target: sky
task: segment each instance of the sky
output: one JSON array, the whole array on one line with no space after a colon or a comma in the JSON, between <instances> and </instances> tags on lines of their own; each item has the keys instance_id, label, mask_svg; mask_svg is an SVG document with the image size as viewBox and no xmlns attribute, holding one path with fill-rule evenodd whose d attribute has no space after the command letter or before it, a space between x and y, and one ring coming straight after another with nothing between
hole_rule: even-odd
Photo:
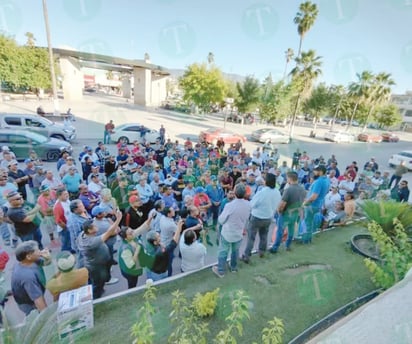
<instances>
[{"instance_id":1,"label":"sky","mask_svg":"<svg viewBox=\"0 0 412 344\"><path fill-rule=\"evenodd\" d=\"M293 21L301 1L293 0L80 0L47 0L52 46L58 48L72 47L77 50L131 59L142 59L145 53L149 54L152 63L168 68L185 68L194 62L206 62L209 51L214 54L215 63L223 72L244 75L252 75L262 81L270 72L275 80L282 79L285 68L285 51L290 47L297 53L299 42L297 28ZM401 94L412 89L412 0L314 0L319 9L319 15L314 25L304 39L302 50L314 49L317 55L322 57L322 74L318 82L347 85L356 79L356 74L368 69L374 73L385 72L390 73L395 81L394 93ZM14 37L20 45L26 43L25 32L33 32L38 46L47 46L47 41L41 0L0 0L0 31ZM292 62L288 67L288 72L293 66Z\"/></svg>"}]
</instances>

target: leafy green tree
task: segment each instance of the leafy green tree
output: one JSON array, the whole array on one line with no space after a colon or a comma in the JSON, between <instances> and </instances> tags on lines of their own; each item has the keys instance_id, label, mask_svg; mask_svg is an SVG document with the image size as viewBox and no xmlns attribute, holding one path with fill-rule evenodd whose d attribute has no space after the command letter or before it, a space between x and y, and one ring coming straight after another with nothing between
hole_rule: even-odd
<instances>
[{"instance_id":1,"label":"leafy green tree","mask_svg":"<svg viewBox=\"0 0 412 344\"><path fill-rule=\"evenodd\" d=\"M7 37L3 35L0 35L0 80L3 85L7 85L11 88L15 88L20 86L21 65L20 62L21 57L19 51L18 45L14 39Z\"/></svg>"},{"instance_id":2,"label":"leafy green tree","mask_svg":"<svg viewBox=\"0 0 412 344\"><path fill-rule=\"evenodd\" d=\"M220 70L215 65L208 67L206 63L198 64L199 63L194 63L187 68L184 74L179 81L180 86L184 92L184 100L197 106L202 110L206 112L210 110L210 105L214 103L221 103L225 97L227 85Z\"/></svg>"},{"instance_id":3,"label":"leafy green tree","mask_svg":"<svg viewBox=\"0 0 412 344\"><path fill-rule=\"evenodd\" d=\"M323 115L327 114L330 107L330 92L328 87L324 83L320 83L316 88L314 88L309 98L304 101L303 108L305 112L311 114L314 119L314 132L316 132L316 128L318 121Z\"/></svg>"},{"instance_id":4,"label":"leafy green tree","mask_svg":"<svg viewBox=\"0 0 412 344\"><path fill-rule=\"evenodd\" d=\"M31 47L35 47L35 44L36 40L33 34L34 33L28 32L26 32L25 35L27 39L26 44L26 46Z\"/></svg>"},{"instance_id":5,"label":"leafy green tree","mask_svg":"<svg viewBox=\"0 0 412 344\"><path fill-rule=\"evenodd\" d=\"M340 117L344 110L348 105L348 98L346 90L344 86L342 85L331 85L329 88L329 112L333 114L333 118L331 122L331 130L333 130L336 120L336 119Z\"/></svg>"},{"instance_id":6,"label":"leafy green tree","mask_svg":"<svg viewBox=\"0 0 412 344\"><path fill-rule=\"evenodd\" d=\"M239 113L243 114L256 108L259 101L259 96L260 88L259 81L255 78L251 76L247 76L242 84L237 83L237 89L238 95L235 100L235 104L238 108Z\"/></svg>"},{"instance_id":7,"label":"leafy green tree","mask_svg":"<svg viewBox=\"0 0 412 344\"><path fill-rule=\"evenodd\" d=\"M295 94L292 83L286 84L282 81L280 81L273 85L271 85L271 79L266 78L262 87L263 90L261 100L259 106L260 112L260 116L268 122L274 123L277 121L281 121L286 119L290 114L292 110L292 101Z\"/></svg>"},{"instance_id":8,"label":"leafy green tree","mask_svg":"<svg viewBox=\"0 0 412 344\"><path fill-rule=\"evenodd\" d=\"M300 39L298 52L296 57L300 57L301 53L302 46L303 40L308 31L311 29L315 22L319 12L317 5L309 1L300 4L299 9L294 19L294 23L297 24L297 29Z\"/></svg>"},{"instance_id":9,"label":"leafy green tree","mask_svg":"<svg viewBox=\"0 0 412 344\"><path fill-rule=\"evenodd\" d=\"M378 123L379 127L391 127L401 123L402 121L402 117L397 106L393 104L388 104L384 106L380 108L379 108L374 117L375 117L375 121Z\"/></svg>"},{"instance_id":10,"label":"leafy green tree","mask_svg":"<svg viewBox=\"0 0 412 344\"><path fill-rule=\"evenodd\" d=\"M301 100L305 100L309 96L313 86L314 81L322 74L321 67L322 63L321 61L321 57L317 56L315 50L310 50L307 52L302 52L300 57L295 58L296 63L296 67L291 71L292 81L296 88L297 93L294 110L290 127L289 136L293 139L294 127L297 113L299 109Z\"/></svg>"},{"instance_id":11,"label":"leafy green tree","mask_svg":"<svg viewBox=\"0 0 412 344\"><path fill-rule=\"evenodd\" d=\"M50 87L51 85L47 50L40 48L34 46L35 39L32 33L26 33L28 40L27 45L23 46L18 46L14 40L5 36L0 36L0 78L2 82L8 85L11 89L15 90L19 88L24 88L30 90L37 90L41 88L45 89Z\"/></svg>"}]
</instances>

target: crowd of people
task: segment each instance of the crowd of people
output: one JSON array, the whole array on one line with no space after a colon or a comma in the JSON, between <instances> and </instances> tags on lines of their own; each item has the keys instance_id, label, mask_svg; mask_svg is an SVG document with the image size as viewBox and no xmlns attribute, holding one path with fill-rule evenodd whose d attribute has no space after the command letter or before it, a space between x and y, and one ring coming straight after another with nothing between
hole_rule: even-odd
<instances>
[{"instance_id":1,"label":"crowd of people","mask_svg":"<svg viewBox=\"0 0 412 344\"><path fill-rule=\"evenodd\" d=\"M20 310L26 314L47 307L44 295L47 288L56 301L61 292L77 288L87 283L92 284L94 298L102 297L107 284L117 283L118 279L111 276L111 267L117 264L129 288L135 288L142 274L156 282L173 274L173 260L180 259L180 272L196 271L204 266L208 246L218 245L217 265L211 270L220 278L224 277L227 269L227 259L230 254L229 271L237 272L239 258L246 264L250 263L254 246L257 239L258 257L264 257L267 252L277 253L283 241L286 251L290 251L293 240L299 240L304 244L311 244L313 233L331 226L343 226L359 212L361 203L366 199L391 197L400 202L407 202L409 195L408 184L401 176L408 171L402 162L391 177L387 171L381 172L374 158L359 167L356 162L342 168L334 155L327 159L309 156L307 152L294 151L291 166L281 160L278 150L269 142L248 153L240 142L228 145L220 138L214 147L204 142L193 142L188 138L183 144L166 139L164 135L153 145L136 141L129 145L124 142L118 142L114 155L105 145L114 126L110 121L105 128L105 142L99 142L95 148L86 146L77 158L63 150L56 166L57 172L46 170L33 151L24 162L24 167L20 166L11 150L4 146L0 155L0 230L4 245L15 247L16 262L11 279L12 292ZM46 282L43 267L52 262L50 250L43 247L43 234L47 234L51 243L60 251L55 260L58 273ZM0 249L0 271L8 263ZM28 188L34 196L35 204L28 203ZM268 234L275 223L271 242L268 251ZM239 252L243 239L246 245L243 253ZM6 290L1 295L4 301L8 295Z\"/></svg>"}]
</instances>

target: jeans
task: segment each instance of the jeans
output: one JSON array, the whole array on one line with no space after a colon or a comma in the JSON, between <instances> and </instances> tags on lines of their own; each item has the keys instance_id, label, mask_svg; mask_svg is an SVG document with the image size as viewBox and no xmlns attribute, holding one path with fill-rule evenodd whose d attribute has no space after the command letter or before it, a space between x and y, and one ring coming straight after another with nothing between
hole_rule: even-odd
<instances>
[{"instance_id":1,"label":"jeans","mask_svg":"<svg viewBox=\"0 0 412 344\"><path fill-rule=\"evenodd\" d=\"M396 187L400 181L401 180L401 176L392 175L389 183L389 188L390 190L393 181L395 181L395 183L394 187Z\"/></svg>"},{"instance_id":2,"label":"jeans","mask_svg":"<svg viewBox=\"0 0 412 344\"><path fill-rule=\"evenodd\" d=\"M168 277L172 276L173 270L173 260L175 256L174 257L174 252L172 251L173 252L169 252L169 260L167 273L167 277Z\"/></svg>"},{"instance_id":3,"label":"jeans","mask_svg":"<svg viewBox=\"0 0 412 344\"><path fill-rule=\"evenodd\" d=\"M285 244L286 248L290 247L294 236L295 224L299 222L300 218L298 211L294 211L289 213L287 212L279 216L278 227L276 234L276 238L272 248L273 251L276 251L279 247L281 243L284 229L287 225L288 231L288 237Z\"/></svg>"},{"instance_id":4,"label":"jeans","mask_svg":"<svg viewBox=\"0 0 412 344\"><path fill-rule=\"evenodd\" d=\"M93 299L96 299L101 297L104 291L104 284L110 280L110 266L108 263L107 265L103 265L92 267L88 267L89 275L89 279L92 285L93 289Z\"/></svg>"},{"instance_id":5,"label":"jeans","mask_svg":"<svg viewBox=\"0 0 412 344\"><path fill-rule=\"evenodd\" d=\"M105 130L104 133L104 138L103 143L106 144L110 144L111 138L110 132Z\"/></svg>"},{"instance_id":6,"label":"jeans","mask_svg":"<svg viewBox=\"0 0 412 344\"><path fill-rule=\"evenodd\" d=\"M267 239L270 223L271 225L272 220L271 218L267 219L262 219L255 217L252 215L249 220L247 228L248 234L248 240L244 255L247 257L250 257L254 244L257 232L259 235L259 252L262 253L266 251L267 245Z\"/></svg>"},{"instance_id":7,"label":"jeans","mask_svg":"<svg viewBox=\"0 0 412 344\"><path fill-rule=\"evenodd\" d=\"M237 270L237 262L239 254L239 250L242 240L235 242L229 242L221 235L219 244L218 255L218 269L219 273L224 274L226 269L226 265L229 249L231 252L230 267L232 271Z\"/></svg>"},{"instance_id":8,"label":"jeans","mask_svg":"<svg viewBox=\"0 0 412 344\"><path fill-rule=\"evenodd\" d=\"M37 242L40 250L43 250L43 245L41 239L42 241L42 235L39 227L36 228L36 229L29 233L24 235L18 235L23 242L25 241L34 240Z\"/></svg>"},{"instance_id":9,"label":"jeans","mask_svg":"<svg viewBox=\"0 0 412 344\"><path fill-rule=\"evenodd\" d=\"M315 232L316 228L314 219L315 215L316 214L320 212L320 207L316 206L311 206L309 205L304 208L305 219L306 227L307 232L302 236L302 242L304 243L308 243L312 241L312 233Z\"/></svg>"},{"instance_id":10,"label":"jeans","mask_svg":"<svg viewBox=\"0 0 412 344\"><path fill-rule=\"evenodd\" d=\"M127 280L128 285L128 289L129 289L133 288L137 286L138 280L139 275L136 275L136 276L128 274L122 271L121 272L122 276Z\"/></svg>"},{"instance_id":11,"label":"jeans","mask_svg":"<svg viewBox=\"0 0 412 344\"><path fill-rule=\"evenodd\" d=\"M212 205L209 209L209 218L212 218L213 220L213 226L215 227L217 225L219 213L219 206L216 206Z\"/></svg>"},{"instance_id":12,"label":"jeans","mask_svg":"<svg viewBox=\"0 0 412 344\"><path fill-rule=\"evenodd\" d=\"M146 273L147 279L152 279L154 281L158 281L168 277L168 272L166 271L162 273L156 273L148 269L146 269Z\"/></svg>"},{"instance_id":13,"label":"jeans","mask_svg":"<svg viewBox=\"0 0 412 344\"><path fill-rule=\"evenodd\" d=\"M5 222L4 222L0 224L0 230L2 238L5 241L10 242L10 230L9 232L8 224Z\"/></svg>"},{"instance_id":14,"label":"jeans","mask_svg":"<svg viewBox=\"0 0 412 344\"><path fill-rule=\"evenodd\" d=\"M58 233L61 243L61 249L62 251L66 251L73 252L73 250L71 246L71 242L70 233L68 229L65 229L59 232Z\"/></svg>"}]
</instances>

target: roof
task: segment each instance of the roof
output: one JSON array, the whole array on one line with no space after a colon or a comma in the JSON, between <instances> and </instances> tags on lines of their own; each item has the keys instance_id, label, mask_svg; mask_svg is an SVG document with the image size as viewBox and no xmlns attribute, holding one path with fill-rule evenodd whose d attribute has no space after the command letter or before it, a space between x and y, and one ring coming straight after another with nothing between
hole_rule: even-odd
<instances>
[{"instance_id":1,"label":"roof","mask_svg":"<svg viewBox=\"0 0 412 344\"><path fill-rule=\"evenodd\" d=\"M169 71L164 67L150 63L149 63L144 60L135 60L127 59L105 55L78 51L66 49L53 48L53 52L55 56L66 57L78 58L82 66L87 67L99 69L108 69L121 72L132 72L134 68L141 68L148 69L160 75L170 75Z\"/></svg>"}]
</instances>

